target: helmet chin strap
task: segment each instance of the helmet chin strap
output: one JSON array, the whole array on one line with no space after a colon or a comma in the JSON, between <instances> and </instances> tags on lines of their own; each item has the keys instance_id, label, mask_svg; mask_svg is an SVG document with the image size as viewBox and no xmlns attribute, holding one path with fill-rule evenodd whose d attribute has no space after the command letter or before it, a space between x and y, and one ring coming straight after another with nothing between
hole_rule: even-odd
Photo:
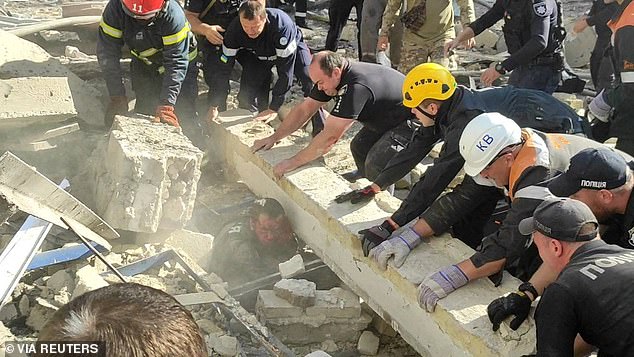
<instances>
[{"instance_id":1,"label":"helmet chin strap","mask_svg":"<svg viewBox=\"0 0 634 357\"><path fill-rule=\"evenodd\" d=\"M435 121L437 114L432 114L426 111L419 105L417 108L418 112L419 111L426 116L431 120Z\"/></svg>"}]
</instances>

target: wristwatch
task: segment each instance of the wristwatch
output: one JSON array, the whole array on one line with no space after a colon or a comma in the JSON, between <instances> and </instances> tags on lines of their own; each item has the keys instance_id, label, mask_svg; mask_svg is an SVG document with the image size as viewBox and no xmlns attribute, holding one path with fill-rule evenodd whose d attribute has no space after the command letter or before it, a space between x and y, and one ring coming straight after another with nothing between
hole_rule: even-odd
<instances>
[{"instance_id":1,"label":"wristwatch","mask_svg":"<svg viewBox=\"0 0 634 357\"><path fill-rule=\"evenodd\" d=\"M499 74L504 75L508 72L506 70L503 66L501 62L497 62L494 68Z\"/></svg>"},{"instance_id":2,"label":"wristwatch","mask_svg":"<svg viewBox=\"0 0 634 357\"><path fill-rule=\"evenodd\" d=\"M522 292L526 292L526 291L530 292L533 297L533 300L535 300L539 295L536 289L531 283L527 281L519 285L518 290Z\"/></svg>"}]
</instances>

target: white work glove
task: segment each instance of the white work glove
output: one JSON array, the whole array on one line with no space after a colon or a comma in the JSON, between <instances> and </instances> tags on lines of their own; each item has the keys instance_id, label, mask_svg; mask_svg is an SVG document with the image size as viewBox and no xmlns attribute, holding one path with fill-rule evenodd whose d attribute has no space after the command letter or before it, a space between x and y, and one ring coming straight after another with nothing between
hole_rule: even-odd
<instances>
[{"instance_id":1,"label":"white work glove","mask_svg":"<svg viewBox=\"0 0 634 357\"><path fill-rule=\"evenodd\" d=\"M602 90L590 103L588 106L589 113L595 118L603 122L608 122L609 115L612 108L605 100L604 90Z\"/></svg>"},{"instance_id":2,"label":"white work glove","mask_svg":"<svg viewBox=\"0 0 634 357\"><path fill-rule=\"evenodd\" d=\"M420 235L414 231L411 227L408 227L397 236L386 241L377 246L370 251L369 256L371 259L375 260L379 267L383 270L387 270L387 261L393 257L395 266L398 267L402 266L410 251L420 243L421 239Z\"/></svg>"},{"instance_id":3,"label":"white work glove","mask_svg":"<svg viewBox=\"0 0 634 357\"><path fill-rule=\"evenodd\" d=\"M467 284L469 280L462 270L456 265L452 265L444 268L426 278L418 287L418 304L428 312L433 312L439 299L441 299L457 289Z\"/></svg>"}]
</instances>

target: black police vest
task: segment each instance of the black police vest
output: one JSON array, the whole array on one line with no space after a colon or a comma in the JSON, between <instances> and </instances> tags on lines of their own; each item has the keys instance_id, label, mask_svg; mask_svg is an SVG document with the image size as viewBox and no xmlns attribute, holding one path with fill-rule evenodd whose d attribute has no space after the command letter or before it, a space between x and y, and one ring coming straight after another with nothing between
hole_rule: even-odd
<instances>
[{"instance_id":1,"label":"black police vest","mask_svg":"<svg viewBox=\"0 0 634 357\"><path fill-rule=\"evenodd\" d=\"M533 15L533 2L528 0L505 0L505 6L504 24L502 28L509 53L512 54L516 52L526 44L531 39L531 33L530 29ZM550 33L547 46L538 57L547 57L552 55L561 51L561 44L565 36L565 31L561 25L561 14L559 13L557 24L551 24Z\"/></svg>"}]
</instances>

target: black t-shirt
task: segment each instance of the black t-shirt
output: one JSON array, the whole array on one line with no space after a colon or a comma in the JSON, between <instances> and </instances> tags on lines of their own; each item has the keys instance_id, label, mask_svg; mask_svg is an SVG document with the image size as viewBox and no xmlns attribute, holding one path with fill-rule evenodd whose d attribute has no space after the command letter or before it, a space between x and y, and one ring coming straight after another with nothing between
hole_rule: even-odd
<instances>
[{"instance_id":1,"label":"black t-shirt","mask_svg":"<svg viewBox=\"0 0 634 357\"><path fill-rule=\"evenodd\" d=\"M314 86L309 96L314 99L321 102L327 102L334 98L335 106L330 114L342 118L359 120L366 128L380 133L385 132L404 121L413 117L409 109L402 105L402 88L404 80L404 75L394 69L376 64L364 63L349 63L344 67L340 83L337 88L338 94L332 97Z\"/></svg>"},{"instance_id":2,"label":"black t-shirt","mask_svg":"<svg viewBox=\"0 0 634 357\"><path fill-rule=\"evenodd\" d=\"M634 252L597 240L579 247L556 281L547 287L537 308L535 315L537 326L537 356L572 356L575 337L578 332L586 342L599 348L599 356L634 356L634 305L631 300L634 295Z\"/></svg>"}]
</instances>

